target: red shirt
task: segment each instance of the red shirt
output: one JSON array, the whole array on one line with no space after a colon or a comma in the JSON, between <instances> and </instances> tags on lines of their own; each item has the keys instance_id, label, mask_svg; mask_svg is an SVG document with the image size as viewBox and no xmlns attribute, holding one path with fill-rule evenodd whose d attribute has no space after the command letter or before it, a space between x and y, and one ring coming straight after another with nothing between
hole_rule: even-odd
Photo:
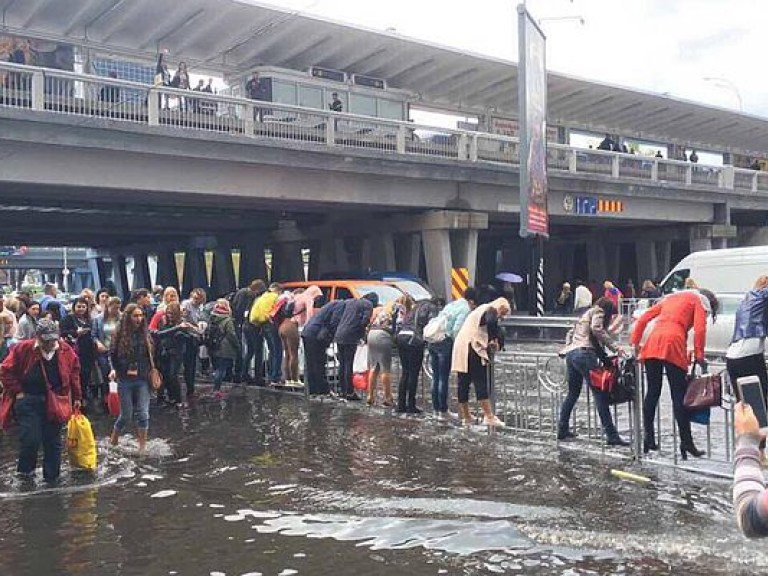
<instances>
[{"instance_id":1,"label":"red shirt","mask_svg":"<svg viewBox=\"0 0 768 576\"><path fill-rule=\"evenodd\" d=\"M0 367L0 377L6 392L14 396L22 391L22 382L29 371L33 363L42 360L41 350L36 346L37 340L27 340L18 342L12 349ZM71 392L73 401L80 401L82 398L80 376L80 361L73 348L63 340L59 339L59 347L55 356L58 360L58 366L61 379L61 395Z\"/></svg>"}]
</instances>

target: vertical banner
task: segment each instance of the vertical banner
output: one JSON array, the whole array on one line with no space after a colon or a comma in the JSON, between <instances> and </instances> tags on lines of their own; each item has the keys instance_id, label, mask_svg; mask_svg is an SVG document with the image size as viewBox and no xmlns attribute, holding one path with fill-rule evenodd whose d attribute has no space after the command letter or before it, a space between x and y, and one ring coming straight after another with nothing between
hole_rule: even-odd
<instances>
[{"instance_id":1,"label":"vertical banner","mask_svg":"<svg viewBox=\"0 0 768 576\"><path fill-rule=\"evenodd\" d=\"M519 47L518 80L520 132L520 236L525 237L535 236L549 238L549 219L547 205L548 186L546 160L546 122L547 100L546 47L545 36L522 3L518 8Z\"/></svg>"}]
</instances>

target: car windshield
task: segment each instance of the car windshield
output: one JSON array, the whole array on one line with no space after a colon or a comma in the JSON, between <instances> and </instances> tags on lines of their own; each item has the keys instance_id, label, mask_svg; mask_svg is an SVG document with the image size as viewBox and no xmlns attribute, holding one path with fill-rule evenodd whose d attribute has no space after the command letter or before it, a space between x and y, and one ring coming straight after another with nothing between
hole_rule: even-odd
<instances>
[{"instance_id":1,"label":"car windshield","mask_svg":"<svg viewBox=\"0 0 768 576\"><path fill-rule=\"evenodd\" d=\"M662 294L667 294L684 289L685 280L690 276L690 270L686 269L681 269L673 272L666 280L661 287Z\"/></svg>"},{"instance_id":2,"label":"car windshield","mask_svg":"<svg viewBox=\"0 0 768 576\"><path fill-rule=\"evenodd\" d=\"M432 296L429 291L417 282L410 280L400 280L392 282L392 283L403 292L409 295L415 301L429 300Z\"/></svg>"},{"instance_id":3,"label":"car windshield","mask_svg":"<svg viewBox=\"0 0 768 576\"><path fill-rule=\"evenodd\" d=\"M378 285L370 285L362 284L356 286L356 288L362 296L372 292L377 294L379 301L379 305L383 305L397 299L404 294L396 287L384 284Z\"/></svg>"}]
</instances>

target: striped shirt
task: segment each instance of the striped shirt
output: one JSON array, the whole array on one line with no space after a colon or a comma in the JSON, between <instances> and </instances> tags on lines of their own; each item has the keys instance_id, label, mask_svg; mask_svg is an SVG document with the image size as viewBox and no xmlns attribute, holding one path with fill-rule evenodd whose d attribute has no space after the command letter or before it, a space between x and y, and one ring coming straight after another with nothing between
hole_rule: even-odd
<instances>
[{"instance_id":1,"label":"striped shirt","mask_svg":"<svg viewBox=\"0 0 768 576\"><path fill-rule=\"evenodd\" d=\"M734 466L733 500L737 523L744 535L750 538L768 537L768 493L760 464L759 437L750 435L742 435L737 438Z\"/></svg>"}]
</instances>

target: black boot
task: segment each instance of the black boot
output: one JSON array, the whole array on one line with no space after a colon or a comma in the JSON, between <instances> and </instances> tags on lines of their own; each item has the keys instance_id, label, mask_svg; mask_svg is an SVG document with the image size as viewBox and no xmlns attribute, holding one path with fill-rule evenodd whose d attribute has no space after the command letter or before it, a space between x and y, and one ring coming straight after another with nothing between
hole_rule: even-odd
<instances>
[{"instance_id":1,"label":"black boot","mask_svg":"<svg viewBox=\"0 0 768 576\"><path fill-rule=\"evenodd\" d=\"M644 438L643 447L643 451L646 455L650 451L658 451L659 448L654 435L652 434L649 436L647 433Z\"/></svg>"},{"instance_id":2,"label":"black boot","mask_svg":"<svg viewBox=\"0 0 768 576\"><path fill-rule=\"evenodd\" d=\"M570 430L568 425L563 425L562 423L558 425L557 439L561 441L576 438L578 434L576 434Z\"/></svg>"},{"instance_id":3,"label":"black boot","mask_svg":"<svg viewBox=\"0 0 768 576\"><path fill-rule=\"evenodd\" d=\"M693 443L692 440L685 444L681 443L680 447L680 451L682 460L687 461L687 455L689 454L696 458L700 458L706 455L706 452L702 450L698 450Z\"/></svg>"},{"instance_id":4,"label":"black boot","mask_svg":"<svg viewBox=\"0 0 768 576\"><path fill-rule=\"evenodd\" d=\"M629 446L630 442L622 438L615 429L607 431L605 434L606 438L606 444L609 446Z\"/></svg>"}]
</instances>

